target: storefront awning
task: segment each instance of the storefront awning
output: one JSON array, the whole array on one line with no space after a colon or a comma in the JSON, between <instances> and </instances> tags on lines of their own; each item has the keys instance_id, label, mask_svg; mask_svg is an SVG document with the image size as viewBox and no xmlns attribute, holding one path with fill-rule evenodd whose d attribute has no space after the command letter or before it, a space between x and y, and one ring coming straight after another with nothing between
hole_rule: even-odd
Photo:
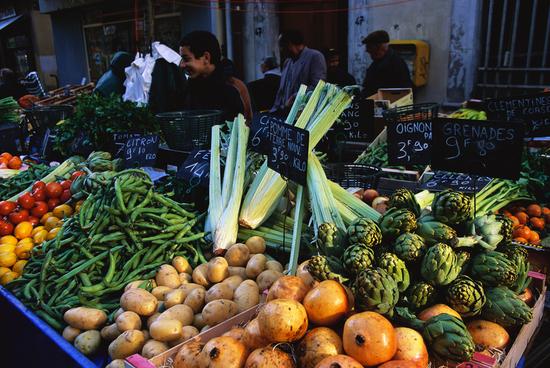
<instances>
[{"instance_id":1,"label":"storefront awning","mask_svg":"<svg viewBox=\"0 0 550 368\"><path fill-rule=\"evenodd\" d=\"M23 16L21 15L16 15L18 16L11 17L6 19L0 20L0 30L2 30Z\"/></svg>"}]
</instances>

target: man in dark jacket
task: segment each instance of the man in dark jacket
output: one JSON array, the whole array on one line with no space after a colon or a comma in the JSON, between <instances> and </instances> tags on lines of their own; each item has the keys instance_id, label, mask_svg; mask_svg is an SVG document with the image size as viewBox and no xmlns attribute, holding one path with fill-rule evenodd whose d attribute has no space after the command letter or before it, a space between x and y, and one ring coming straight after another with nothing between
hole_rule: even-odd
<instances>
[{"instance_id":1,"label":"man in dark jacket","mask_svg":"<svg viewBox=\"0 0 550 368\"><path fill-rule=\"evenodd\" d=\"M334 49L329 49L325 54L326 61L327 65L327 82L338 85L340 87L355 85L356 83L355 79L345 68L341 66L340 61L340 55L338 51Z\"/></svg>"},{"instance_id":2,"label":"man in dark jacket","mask_svg":"<svg viewBox=\"0 0 550 368\"><path fill-rule=\"evenodd\" d=\"M240 113L244 113L244 106L239 92L234 86L230 85L221 62L221 49L217 39L212 33L204 31L194 31L184 36L180 43L180 55L183 57L180 65L185 70L189 77L189 81L185 99L185 107L188 109L215 109L224 111L224 119L228 120L232 120Z\"/></svg>"},{"instance_id":3,"label":"man in dark jacket","mask_svg":"<svg viewBox=\"0 0 550 368\"><path fill-rule=\"evenodd\" d=\"M0 98L12 97L16 100L23 96L27 94L27 92L21 83L17 79L16 75L11 69L7 68L0 69Z\"/></svg>"},{"instance_id":4,"label":"man in dark jacket","mask_svg":"<svg viewBox=\"0 0 550 368\"><path fill-rule=\"evenodd\" d=\"M363 95L370 96L375 93L381 88L412 88L412 83L407 65L402 58L389 47L389 36L387 31L379 30L371 33L361 41L366 45L367 51L370 55L373 61L367 70L363 86L364 86Z\"/></svg>"},{"instance_id":5,"label":"man in dark jacket","mask_svg":"<svg viewBox=\"0 0 550 368\"><path fill-rule=\"evenodd\" d=\"M110 64L109 70L101 76L97 83L94 91L106 97L114 93L115 94L121 96L125 93L125 88L124 83L126 79L125 70L132 62L133 58L129 53L120 51L115 53Z\"/></svg>"},{"instance_id":6,"label":"man in dark jacket","mask_svg":"<svg viewBox=\"0 0 550 368\"><path fill-rule=\"evenodd\" d=\"M248 88L251 96L255 111L265 111L270 109L273 105L277 91L279 87L281 76L280 70L277 61L275 57L267 57L261 65L261 68L264 78L253 81L248 84Z\"/></svg>"}]
</instances>

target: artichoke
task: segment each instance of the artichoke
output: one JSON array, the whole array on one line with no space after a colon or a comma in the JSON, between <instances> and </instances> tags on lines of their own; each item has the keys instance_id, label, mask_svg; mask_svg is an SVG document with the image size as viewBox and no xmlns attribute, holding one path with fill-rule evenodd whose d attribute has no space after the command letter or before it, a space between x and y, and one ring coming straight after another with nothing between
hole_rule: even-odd
<instances>
[{"instance_id":1,"label":"artichoke","mask_svg":"<svg viewBox=\"0 0 550 368\"><path fill-rule=\"evenodd\" d=\"M432 285L426 282L421 281L412 285L411 285L407 291L407 305L414 310L418 310L426 308L434 304L437 300L437 292L436 288Z\"/></svg>"},{"instance_id":2,"label":"artichoke","mask_svg":"<svg viewBox=\"0 0 550 368\"><path fill-rule=\"evenodd\" d=\"M436 285L447 285L454 281L461 271L463 264L467 261L466 254L460 256L456 254L450 246L442 243L438 243L428 249L421 263L421 275L426 281L434 283Z\"/></svg>"},{"instance_id":3,"label":"artichoke","mask_svg":"<svg viewBox=\"0 0 550 368\"><path fill-rule=\"evenodd\" d=\"M372 248L364 245L365 244L356 244L347 248L344 253L342 257L342 263L346 271L353 275L357 275L362 271L368 268L373 264L374 258L374 252Z\"/></svg>"},{"instance_id":4,"label":"artichoke","mask_svg":"<svg viewBox=\"0 0 550 368\"><path fill-rule=\"evenodd\" d=\"M528 273L530 269L528 259L528 253L526 249L520 246L512 244L507 244L509 245L500 246L499 251L505 254L512 262L515 266L518 276L518 277L514 284L509 288L517 294L521 294L529 285L531 281L531 277L528 277Z\"/></svg>"},{"instance_id":5,"label":"artichoke","mask_svg":"<svg viewBox=\"0 0 550 368\"><path fill-rule=\"evenodd\" d=\"M388 203L389 208L407 209L413 213L416 217L420 217L421 209L419 204L415 197L414 193L408 189L404 188L396 190L390 197Z\"/></svg>"},{"instance_id":6,"label":"artichoke","mask_svg":"<svg viewBox=\"0 0 550 368\"><path fill-rule=\"evenodd\" d=\"M334 280L343 283L347 281L347 279L341 275L342 270L338 260L332 257L322 256L313 256L309 261L307 267L309 272L315 279L320 281L329 280Z\"/></svg>"},{"instance_id":7,"label":"artichoke","mask_svg":"<svg viewBox=\"0 0 550 368\"><path fill-rule=\"evenodd\" d=\"M363 244L367 246L373 247L379 245L382 241L382 234L380 229L377 224L373 221L369 219L365 218L359 218L349 226L347 230L348 242L351 244Z\"/></svg>"},{"instance_id":8,"label":"artichoke","mask_svg":"<svg viewBox=\"0 0 550 368\"><path fill-rule=\"evenodd\" d=\"M475 219L472 224L472 235L477 235L481 237L478 241L479 245L486 249L492 250L496 249L497 245L504 239L504 236L500 234L502 226L502 223L497 220L495 215L483 215Z\"/></svg>"},{"instance_id":9,"label":"artichoke","mask_svg":"<svg viewBox=\"0 0 550 368\"><path fill-rule=\"evenodd\" d=\"M436 220L449 225L457 224L468 220L472 214L472 203L470 198L462 193L448 189L436 194L436 195L432 204L432 214Z\"/></svg>"},{"instance_id":10,"label":"artichoke","mask_svg":"<svg viewBox=\"0 0 550 368\"><path fill-rule=\"evenodd\" d=\"M487 301L481 312L481 318L494 322L504 327L520 326L531 321L532 317L532 309L524 302L512 291L504 286L486 289L486 295Z\"/></svg>"},{"instance_id":11,"label":"artichoke","mask_svg":"<svg viewBox=\"0 0 550 368\"><path fill-rule=\"evenodd\" d=\"M514 264L506 255L500 252L489 250L483 252L478 254L471 260L470 269L470 274L474 279L482 282L484 286L494 287L497 286L510 286L514 284L518 278L518 274Z\"/></svg>"},{"instance_id":12,"label":"artichoke","mask_svg":"<svg viewBox=\"0 0 550 368\"><path fill-rule=\"evenodd\" d=\"M377 268L375 269L368 269L359 273L352 284L351 288L356 300L356 309L363 311L374 311L391 317L395 306L399 299L399 293L396 281L382 269Z\"/></svg>"},{"instance_id":13,"label":"artichoke","mask_svg":"<svg viewBox=\"0 0 550 368\"><path fill-rule=\"evenodd\" d=\"M404 292L409 286L410 282L410 278L409 273L405 264L402 260L392 253L385 253L379 258L377 263L379 268L383 269L385 271L394 279L397 284L399 292Z\"/></svg>"},{"instance_id":14,"label":"artichoke","mask_svg":"<svg viewBox=\"0 0 550 368\"><path fill-rule=\"evenodd\" d=\"M331 223L324 223L319 226L318 230L317 243L318 249L325 255L339 256L345 248L344 243L345 239L341 231L337 228L335 224Z\"/></svg>"},{"instance_id":15,"label":"artichoke","mask_svg":"<svg viewBox=\"0 0 550 368\"><path fill-rule=\"evenodd\" d=\"M513 238L514 223L513 222L509 217L501 214L497 214L496 216L496 220L500 222L502 226L501 225L500 233L503 237L503 241L507 242L511 241Z\"/></svg>"},{"instance_id":16,"label":"artichoke","mask_svg":"<svg viewBox=\"0 0 550 368\"><path fill-rule=\"evenodd\" d=\"M437 221L431 216L422 216L418 221L417 225L416 233L422 237L428 245L433 245L437 243L444 243L451 246L453 248L457 246L459 241L455 230L449 226L441 222Z\"/></svg>"},{"instance_id":17,"label":"artichoke","mask_svg":"<svg viewBox=\"0 0 550 368\"><path fill-rule=\"evenodd\" d=\"M417 234L411 233L404 233L398 237L395 241L393 245L393 250L396 255L401 259L406 262L415 262L421 259L424 254L426 250L426 245L423 238Z\"/></svg>"},{"instance_id":18,"label":"artichoke","mask_svg":"<svg viewBox=\"0 0 550 368\"><path fill-rule=\"evenodd\" d=\"M447 287L446 298L448 305L458 312L463 317L470 317L479 314L486 301L485 293L481 284L473 280L469 277L465 275L460 275Z\"/></svg>"},{"instance_id":19,"label":"artichoke","mask_svg":"<svg viewBox=\"0 0 550 368\"><path fill-rule=\"evenodd\" d=\"M411 211L404 209L390 208L381 218L379 223L383 238L389 240L394 240L400 235L407 232L414 232L417 226L415 216Z\"/></svg>"}]
</instances>

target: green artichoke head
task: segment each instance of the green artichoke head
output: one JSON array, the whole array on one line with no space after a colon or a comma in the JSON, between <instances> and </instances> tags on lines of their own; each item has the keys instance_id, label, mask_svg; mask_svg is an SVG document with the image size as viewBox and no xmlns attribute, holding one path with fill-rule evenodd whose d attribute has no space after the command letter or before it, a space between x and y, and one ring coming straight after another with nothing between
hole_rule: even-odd
<instances>
[{"instance_id":1,"label":"green artichoke head","mask_svg":"<svg viewBox=\"0 0 550 368\"><path fill-rule=\"evenodd\" d=\"M479 314L486 301L484 290L481 284L477 282L465 275L460 275L447 287L446 298L448 305L459 313L463 317L471 317Z\"/></svg>"},{"instance_id":2,"label":"green artichoke head","mask_svg":"<svg viewBox=\"0 0 550 368\"><path fill-rule=\"evenodd\" d=\"M363 244L367 246L374 247L380 245L382 241L382 234L380 229L378 225L373 221L367 218L359 218L355 221L348 227L347 232L348 242L351 244Z\"/></svg>"},{"instance_id":3,"label":"green artichoke head","mask_svg":"<svg viewBox=\"0 0 550 368\"><path fill-rule=\"evenodd\" d=\"M432 214L435 219L446 224L453 225L466 221L471 218L473 211L471 199L463 193L448 189L436 194L436 195L432 204Z\"/></svg>"},{"instance_id":4,"label":"green artichoke head","mask_svg":"<svg viewBox=\"0 0 550 368\"><path fill-rule=\"evenodd\" d=\"M400 188L395 191L389 198L388 206L401 209L407 209L413 213L416 217L420 216L421 210L420 206L416 199L414 194L411 190L404 188Z\"/></svg>"},{"instance_id":5,"label":"green artichoke head","mask_svg":"<svg viewBox=\"0 0 550 368\"><path fill-rule=\"evenodd\" d=\"M414 232L417 226L416 218L411 211L404 209L390 208L381 218L379 223L383 238L391 241L395 239L400 235L407 232Z\"/></svg>"}]
</instances>

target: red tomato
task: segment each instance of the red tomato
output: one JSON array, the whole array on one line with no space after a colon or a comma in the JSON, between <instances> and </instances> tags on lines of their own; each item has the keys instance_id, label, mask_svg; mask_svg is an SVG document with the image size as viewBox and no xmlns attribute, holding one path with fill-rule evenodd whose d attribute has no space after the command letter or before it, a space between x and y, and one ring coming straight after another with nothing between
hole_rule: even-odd
<instances>
[{"instance_id":1,"label":"red tomato","mask_svg":"<svg viewBox=\"0 0 550 368\"><path fill-rule=\"evenodd\" d=\"M72 183L72 180L65 180L60 183L61 187L65 190L65 189L69 189Z\"/></svg>"},{"instance_id":2,"label":"red tomato","mask_svg":"<svg viewBox=\"0 0 550 368\"><path fill-rule=\"evenodd\" d=\"M27 221L31 223L34 226L38 225L40 221L39 218L38 218L34 216L29 216L28 220Z\"/></svg>"},{"instance_id":3,"label":"red tomato","mask_svg":"<svg viewBox=\"0 0 550 368\"><path fill-rule=\"evenodd\" d=\"M71 175L70 180L73 181L78 177L86 174L84 173L86 172L80 171L76 171Z\"/></svg>"},{"instance_id":4,"label":"red tomato","mask_svg":"<svg viewBox=\"0 0 550 368\"><path fill-rule=\"evenodd\" d=\"M32 195L28 192L26 192L18 198L18 203L22 208L26 209L30 209L34 206L35 200Z\"/></svg>"},{"instance_id":5,"label":"red tomato","mask_svg":"<svg viewBox=\"0 0 550 368\"><path fill-rule=\"evenodd\" d=\"M62 193L63 189L59 183L55 182L51 182L46 185L46 195L50 198L58 198Z\"/></svg>"},{"instance_id":6,"label":"red tomato","mask_svg":"<svg viewBox=\"0 0 550 368\"><path fill-rule=\"evenodd\" d=\"M41 181L38 181L34 183L32 189L33 191L37 189L45 189L46 185L45 183Z\"/></svg>"},{"instance_id":7,"label":"red tomato","mask_svg":"<svg viewBox=\"0 0 550 368\"><path fill-rule=\"evenodd\" d=\"M47 202L49 211L51 211L60 204L61 204L61 202L59 198L50 198Z\"/></svg>"},{"instance_id":8,"label":"red tomato","mask_svg":"<svg viewBox=\"0 0 550 368\"><path fill-rule=\"evenodd\" d=\"M33 190L32 195L36 202L37 201L44 201L47 199L45 189L41 188L36 188L38 189Z\"/></svg>"},{"instance_id":9,"label":"red tomato","mask_svg":"<svg viewBox=\"0 0 550 368\"><path fill-rule=\"evenodd\" d=\"M65 203L70 200L72 195L70 191L70 189L65 189L62 193L60 197L59 198L61 202L61 203Z\"/></svg>"},{"instance_id":10,"label":"red tomato","mask_svg":"<svg viewBox=\"0 0 550 368\"><path fill-rule=\"evenodd\" d=\"M8 215L15 210L16 206L16 203L11 201L1 201L0 204L0 215L4 215L4 216Z\"/></svg>"},{"instance_id":11,"label":"red tomato","mask_svg":"<svg viewBox=\"0 0 550 368\"><path fill-rule=\"evenodd\" d=\"M8 222L4 221L3 221L1 222L0 223L0 236L11 235L13 232L14 228L12 224Z\"/></svg>"},{"instance_id":12,"label":"red tomato","mask_svg":"<svg viewBox=\"0 0 550 368\"><path fill-rule=\"evenodd\" d=\"M43 201L36 201L31 211L32 216L39 218L41 218L44 214L48 212L49 208L47 203Z\"/></svg>"},{"instance_id":13,"label":"red tomato","mask_svg":"<svg viewBox=\"0 0 550 368\"><path fill-rule=\"evenodd\" d=\"M29 214L29 213L26 209L22 209L22 210L14 212L12 212L9 216L9 221L13 224L18 224L21 222L28 220Z\"/></svg>"}]
</instances>

